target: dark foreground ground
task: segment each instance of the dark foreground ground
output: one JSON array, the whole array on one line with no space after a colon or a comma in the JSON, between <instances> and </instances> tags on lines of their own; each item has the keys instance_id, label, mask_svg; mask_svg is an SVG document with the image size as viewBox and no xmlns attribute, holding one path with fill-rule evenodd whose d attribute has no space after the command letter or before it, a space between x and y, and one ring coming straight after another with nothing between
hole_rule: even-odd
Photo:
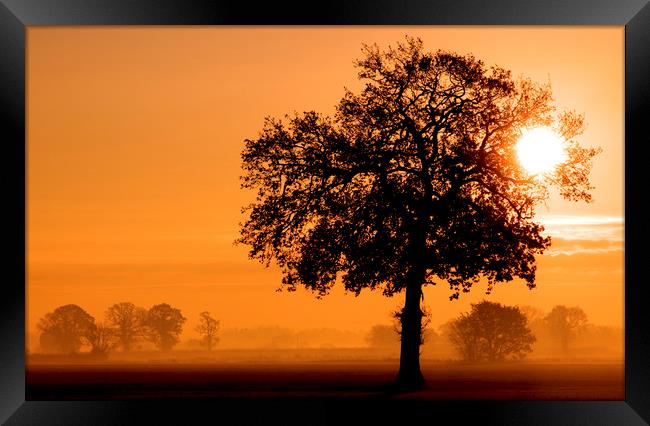
<instances>
[{"instance_id":1,"label":"dark foreground ground","mask_svg":"<svg viewBox=\"0 0 650 426\"><path fill-rule=\"evenodd\" d=\"M239 399L294 398L424 399L547 400L624 400L624 369L621 363L515 363L492 366L486 366L423 362L422 369L428 385L421 391L395 394L390 387L398 369L394 362L380 361L328 361L324 362L282 363L163 364L142 364L30 365L26 372L26 400L134 400L168 398L235 398Z\"/></svg>"}]
</instances>

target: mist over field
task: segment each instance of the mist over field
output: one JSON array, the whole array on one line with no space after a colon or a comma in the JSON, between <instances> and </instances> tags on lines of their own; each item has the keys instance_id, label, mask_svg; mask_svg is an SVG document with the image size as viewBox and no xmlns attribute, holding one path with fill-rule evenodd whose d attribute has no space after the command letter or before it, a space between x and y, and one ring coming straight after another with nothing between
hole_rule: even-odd
<instances>
[{"instance_id":1,"label":"mist over field","mask_svg":"<svg viewBox=\"0 0 650 426\"><path fill-rule=\"evenodd\" d=\"M34 349L27 353L27 366L43 363L146 363L152 360L189 363L193 362L256 361L278 361L287 362L305 360L355 360L378 359L398 361L399 355L399 338L393 323L376 324L374 336L372 328L364 332L323 328L298 330L277 326L263 326L252 328L225 328L219 332L219 344L209 353L196 336L182 340L169 352L159 352L151 342L139 341L130 352L112 351L104 357L93 357L85 346L80 353L73 355L59 355L41 350L38 346L38 336L35 332L28 335ZM622 329L610 326L590 325L575 338L569 353L561 354L548 331L540 327L536 332L537 339L532 352L527 355L526 360L579 362L603 360L623 362L624 352L624 335ZM429 330L421 349L421 359L452 362L463 362L457 351L441 331Z\"/></svg>"}]
</instances>

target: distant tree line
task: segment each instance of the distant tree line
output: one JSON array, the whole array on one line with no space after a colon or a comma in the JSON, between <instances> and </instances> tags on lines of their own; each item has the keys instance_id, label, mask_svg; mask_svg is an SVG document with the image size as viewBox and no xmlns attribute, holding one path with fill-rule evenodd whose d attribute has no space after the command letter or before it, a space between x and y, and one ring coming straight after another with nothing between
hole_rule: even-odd
<instances>
[{"instance_id":1,"label":"distant tree line","mask_svg":"<svg viewBox=\"0 0 650 426\"><path fill-rule=\"evenodd\" d=\"M585 331L589 325L585 312L580 307L555 306L546 314L539 309L528 306L508 306L486 300L472 305L469 312L464 313L442 325L439 334L429 328L421 330L424 342L430 341L435 345L441 346L443 341L452 346L459 358L469 362L493 362L524 358L532 352L539 335L551 344L553 351L561 356L567 356L570 352L571 347L579 335ZM368 346L396 350L399 346L399 323L392 326L379 324L372 327L366 337Z\"/></svg>"},{"instance_id":2,"label":"distant tree line","mask_svg":"<svg viewBox=\"0 0 650 426\"><path fill-rule=\"evenodd\" d=\"M104 355L119 348L124 352L130 352L136 342L147 341L152 343L161 351L170 351L178 342L186 319L179 310L165 303L154 305L148 310L127 301L111 305L106 312L104 321L98 321L79 306L74 304L63 305L48 313L40 320L37 326L40 333L39 343L42 351L51 353L72 354L79 352L82 346L86 345L90 347L90 353L96 355ZM201 336L203 346L210 350L218 344L219 321L213 318L206 310L200 314L196 330Z\"/></svg>"}]
</instances>

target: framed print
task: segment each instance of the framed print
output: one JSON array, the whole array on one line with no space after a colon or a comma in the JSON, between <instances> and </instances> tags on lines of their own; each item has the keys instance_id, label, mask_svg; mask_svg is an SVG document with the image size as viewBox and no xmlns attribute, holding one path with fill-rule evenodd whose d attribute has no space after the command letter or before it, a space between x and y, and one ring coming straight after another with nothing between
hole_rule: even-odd
<instances>
[{"instance_id":1,"label":"framed print","mask_svg":"<svg viewBox=\"0 0 650 426\"><path fill-rule=\"evenodd\" d=\"M151 1L1 0L2 64L0 78L5 144L9 249L3 306L0 419L7 424L191 424L209 421L242 424L407 423L434 420L442 410L461 424L647 424L650 420L649 332L641 267L647 230L642 218L645 123L650 95L650 7L646 1L500 2L333 2L309 7L292 1L254 6L228 1Z\"/></svg>"}]
</instances>

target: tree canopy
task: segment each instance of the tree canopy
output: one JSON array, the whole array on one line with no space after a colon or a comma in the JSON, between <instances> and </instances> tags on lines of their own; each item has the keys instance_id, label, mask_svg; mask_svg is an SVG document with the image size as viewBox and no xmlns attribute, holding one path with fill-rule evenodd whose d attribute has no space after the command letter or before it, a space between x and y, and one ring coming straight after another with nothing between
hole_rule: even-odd
<instances>
[{"instance_id":1,"label":"tree canopy","mask_svg":"<svg viewBox=\"0 0 650 426\"><path fill-rule=\"evenodd\" d=\"M202 340L201 341L202 345L206 347L210 351L212 350L213 346L217 345L219 341L218 333L220 326L220 322L211 316L208 311L200 312L199 319L199 323L195 329L201 336Z\"/></svg>"},{"instance_id":2,"label":"tree canopy","mask_svg":"<svg viewBox=\"0 0 650 426\"><path fill-rule=\"evenodd\" d=\"M450 322L446 327L450 340L465 360L472 361L500 361L510 358L521 359L532 351L532 344L537 340L528 327L526 316L517 307L507 306L497 303L485 301L472 305L471 311Z\"/></svg>"},{"instance_id":3,"label":"tree canopy","mask_svg":"<svg viewBox=\"0 0 650 426\"><path fill-rule=\"evenodd\" d=\"M583 130L583 117L575 113L554 111L550 84L539 85L527 79L514 79L508 70L495 66L489 67L475 57L443 51L425 52L421 40L411 39L383 52L376 46L364 46L364 57L355 63L365 86L358 95L347 90L331 118L312 111L282 120L267 118L259 138L247 140L243 154L243 187L257 189L257 200L248 207L249 219L243 224L240 242L250 245L250 255L268 263L273 258L284 269L284 284L293 290L298 283L324 296L340 275L346 288L358 294L363 288L381 288L389 296L404 289L411 275L423 276L425 283L448 282L453 298L483 277L489 286L518 277L532 287L536 284L534 256L549 246L551 238L542 236L543 227L533 220L536 205L547 197L551 186L556 186L565 198L590 201L589 161L598 150L581 147L575 139ZM518 165L514 147L523 129L551 125L566 143L567 159L552 173L531 177Z\"/></svg>"},{"instance_id":4,"label":"tree canopy","mask_svg":"<svg viewBox=\"0 0 650 426\"><path fill-rule=\"evenodd\" d=\"M105 355L119 344L118 336L116 330L106 323L96 323L91 326L86 337L91 347L91 353L97 355Z\"/></svg>"},{"instance_id":5,"label":"tree canopy","mask_svg":"<svg viewBox=\"0 0 650 426\"><path fill-rule=\"evenodd\" d=\"M108 322L115 330L116 335L124 352L128 352L135 341L143 335L147 311L143 308L138 307L129 302L122 302L111 305L106 312L106 318Z\"/></svg>"},{"instance_id":6,"label":"tree canopy","mask_svg":"<svg viewBox=\"0 0 650 426\"><path fill-rule=\"evenodd\" d=\"M179 342L179 337L182 331L182 327L186 320L182 315L180 310L172 307L168 304L162 304L154 305L147 313L145 321L146 333L149 339L162 351L166 351L171 350L174 345Z\"/></svg>"},{"instance_id":7,"label":"tree canopy","mask_svg":"<svg viewBox=\"0 0 650 426\"><path fill-rule=\"evenodd\" d=\"M587 325L588 321L586 313L579 307L568 307L564 305L557 305L543 318L560 345L565 354L568 352L570 340Z\"/></svg>"},{"instance_id":8,"label":"tree canopy","mask_svg":"<svg viewBox=\"0 0 650 426\"><path fill-rule=\"evenodd\" d=\"M87 342L88 337L95 326L95 319L79 306L74 304L69 304L58 307L52 312L46 314L39 322L37 326L41 332L40 341L41 346L45 351L49 351L70 354L77 352L83 344Z\"/></svg>"}]
</instances>

